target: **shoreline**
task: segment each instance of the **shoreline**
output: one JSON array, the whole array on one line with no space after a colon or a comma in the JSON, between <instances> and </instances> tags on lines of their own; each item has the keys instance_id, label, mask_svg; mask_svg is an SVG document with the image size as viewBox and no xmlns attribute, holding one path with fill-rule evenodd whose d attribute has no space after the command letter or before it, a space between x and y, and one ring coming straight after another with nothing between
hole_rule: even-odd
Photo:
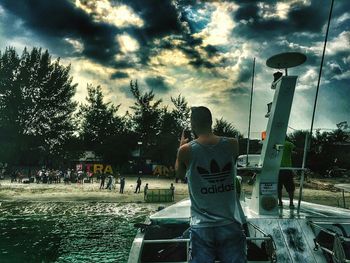
<instances>
[{"instance_id":1,"label":"shoreline","mask_svg":"<svg viewBox=\"0 0 350 263\"><path fill-rule=\"evenodd\" d=\"M63 182L56 184L39 184L35 183L25 184L16 182L12 183L8 179L0 181L0 202L97 202L120 203L145 203L143 189L147 182L150 189L169 189L171 183L174 183L175 189L175 202L182 200L188 196L187 184L175 183L174 179L150 177L142 177L141 193L134 193L136 186L137 177L131 176L126 178L126 182L123 194L119 193L120 184L116 184L114 190L103 189L99 190L100 184L99 182L80 184L76 183L64 184ZM174 202L169 202L170 204Z\"/></svg>"},{"instance_id":2,"label":"shoreline","mask_svg":"<svg viewBox=\"0 0 350 263\"><path fill-rule=\"evenodd\" d=\"M134 193L137 177L131 176L126 178L126 182L123 194L119 193L120 184L115 184L116 188L112 190L103 189L99 189L100 184L98 182L81 184L74 183L68 184L61 183L57 184L39 184L33 183L29 184L17 183L11 183L9 179L0 181L0 202L88 202L93 203L97 202L110 203L145 203L143 189L147 182L150 189L169 189L172 182L175 187L175 198L174 202L159 202L159 204L172 204L189 197L187 184L179 183L175 183L173 178L142 177L141 193ZM334 190L334 184L339 183L350 182L350 178L324 179L319 179L311 178L312 183L308 183L304 186L303 197L303 201L332 206L337 207L341 207L342 194L340 190ZM253 187L244 182L242 186L245 196L250 197ZM296 188L294 202L297 203L299 193L298 183L296 180ZM345 193L347 207L350 207L350 193ZM287 194L283 189L283 197L287 199Z\"/></svg>"}]
</instances>

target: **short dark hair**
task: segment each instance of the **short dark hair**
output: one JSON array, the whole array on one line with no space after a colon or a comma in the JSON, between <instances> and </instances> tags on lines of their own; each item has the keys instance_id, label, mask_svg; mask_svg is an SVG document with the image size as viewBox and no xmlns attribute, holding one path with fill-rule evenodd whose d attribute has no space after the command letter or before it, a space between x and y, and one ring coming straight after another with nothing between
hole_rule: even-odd
<instances>
[{"instance_id":1,"label":"short dark hair","mask_svg":"<svg viewBox=\"0 0 350 263\"><path fill-rule=\"evenodd\" d=\"M211 130L212 122L212 115L210 111L207 107L201 106L197 107L192 107L191 110L191 122L194 127L199 130L196 132L206 131Z\"/></svg>"}]
</instances>

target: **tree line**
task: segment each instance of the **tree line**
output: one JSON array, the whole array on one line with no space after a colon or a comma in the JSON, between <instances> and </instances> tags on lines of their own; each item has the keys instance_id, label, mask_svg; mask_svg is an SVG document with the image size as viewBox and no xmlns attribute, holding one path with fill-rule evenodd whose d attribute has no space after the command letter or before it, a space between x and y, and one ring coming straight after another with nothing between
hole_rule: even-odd
<instances>
[{"instance_id":1,"label":"tree line","mask_svg":"<svg viewBox=\"0 0 350 263\"><path fill-rule=\"evenodd\" d=\"M134 99L134 103L124 115L119 112L120 106L104 100L104 95L100 86L87 85L87 96L85 101L79 104L73 99L77 86L70 75L70 66L65 66L60 63L60 59L52 60L51 56L48 51L40 48L34 48L29 51L25 48L20 56L13 47L7 47L4 52L0 52L0 162L7 163L11 165L56 167L69 165L70 160L79 158L84 151L93 151L105 161L119 167L128 166L128 161L132 158L132 151L141 146L142 158L166 165L172 165L175 160L179 137L183 129L189 129L190 108L184 96L171 97L172 107L163 104L161 99L156 98L154 91L142 90L136 81L130 81L130 90ZM222 118L215 120L214 130L220 135L242 137L241 133L230 123Z\"/></svg>"},{"instance_id":2,"label":"tree line","mask_svg":"<svg viewBox=\"0 0 350 263\"><path fill-rule=\"evenodd\" d=\"M70 66L65 66L60 63L60 59L52 60L51 56L48 51L40 48L34 48L29 51L25 48L20 56L14 48L8 47L4 52L0 52L0 162L20 166L29 166L68 167L70 160L78 159L84 151L93 151L105 161L120 168L129 166L129 161L133 159L132 152L140 147L142 159L151 159L153 162L170 166L174 164L180 136L183 129L190 129L190 108L184 96L171 97L171 107L163 104L162 99L157 98L153 90L142 90L136 81L130 81L130 91L133 96L133 104L127 112L123 114L119 111L120 106L104 100L104 95L100 86L87 85L87 96L85 101L80 104L73 99L77 85L70 74ZM339 156L340 162L344 158L344 165L349 167L349 162L345 161L349 149L341 146L349 142L349 134L338 129L330 132L323 132L317 131L313 136L307 166L317 171L324 171L334 163L335 156ZM217 135L242 138L240 145L240 153L244 155L246 148L246 140L233 124L222 118L215 120L213 129ZM306 131L297 130L288 135L288 139L297 146L297 153L294 158L295 165L301 166Z\"/></svg>"}]
</instances>

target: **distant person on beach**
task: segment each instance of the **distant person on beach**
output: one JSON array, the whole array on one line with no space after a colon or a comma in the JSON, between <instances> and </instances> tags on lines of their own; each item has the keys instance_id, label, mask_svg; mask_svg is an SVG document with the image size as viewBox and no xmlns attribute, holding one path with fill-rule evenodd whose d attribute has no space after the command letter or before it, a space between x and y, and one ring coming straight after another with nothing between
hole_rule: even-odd
<instances>
[{"instance_id":1,"label":"distant person on beach","mask_svg":"<svg viewBox=\"0 0 350 263\"><path fill-rule=\"evenodd\" d=\"M146 197L148 189L148 184L147 182L144 188L144 200L146 200Z\"/></svg>"},{"instance_id":2,"label":"distant person on beach","mask_svg":"<svg viewBox=\"0 0 350 263\"><path fill-rule=\"evenodd\" d=\"M283 152L279 174L278 183L278 199L279 201L278 205L279 207L283 207L282 198L282 190L283 186L284 186L288 194L290 202L289 207L294 210L294 206L293 201L294 197L295 185L293 177L293 171L289 169L282 169L288 167L292 167L292 157L291 157L293 150L296 146L294 144L288 141L285 141L283 149Z\"/></svg>"},{"instance_id":3,"label":"distant person on beach","mask_svg":"<svg viewBox=\"0 0 350 263\"><path fill-rule=\"evenodd\" d=\"M108 177L108 182L106 188L107 189L112 190L113 188L113 179L114 179L112 175L110 174Z\"/></svg>"},{"instance_id":4,"label":"distant person on beach","mask_svg":"<svg viewBox=\"0 0 350 263\"><path fill-rule=\"evenodd\" d=\"M223 263L241 263L246 262L246 239L243 229L242 224L244 220L243 212L236 194L234 180L234 163L238 154L238 139L215 136L212 131L212 115L208 108L204 107L195 107L191 109L191 129L198 139L188 142L189 138L185 138L185 132L182 133L175 168L177 176L182 179L187 175L191 206L190 255L191 259L189 262L196 263L213 262L217 260Z\"/></svg>"},{"instance_id":5,"label":"distant person on beach","mask_svg":"<svg viewBox=\"0 0 350 263\"><path fill-rule=\"evenodd\" d=\"M64 179L65 184L69 184L71 177L71 171L69 168L64 175L65 178Z\"/></svg>"},{"instance_id":6,"label":"distant person on beach","mask_svg":"<svg viewBox=\"0 0 350 263\"><path fill-rule=\"evenodd\" d=\"M137 185L135 191L136 194L137 192L140 193L141 184L142 182L140 177L138 177L137 181Z\"/></svg>"},{"instance_id":7,"label":"distant person on beach","mask_svg":"<svg viewBox=\"0 0 350 263\"><path fill-rule=\"evenodd\" d=\"M123 193L124 192L125 182L125 177L122 177L120 180L120 193Z\"/></svg>"},{"instance_id":8,"label":"distant person on beach","mask_svg":"<svg viewBox=\"0 0 350 263\"><path fill-rule=\"evenodd\" d=\"M170 188L172 197L172 201L174 201L174 196L175 188L172 182Z\"/></svg>"},{"instance_id":9,"label":"distant person on beach","mask_svg":"<svg viewBox=\"0 0 350 263\"><path fill-rule=\"evenodd\" d=\"M100 181L101 179L100 185L100 189L104 189L105 182L106 176L104 173L100 173Z\"/></svg>"},{"instance_id":10,"label":"distant person on beach","mask_svg":"<svg viewBox=\"0 0 350 263\"><path fill-rule=\"evenodd\" d=\"M16 179L17 175L17 171L15 170L13 170L11 174L11 183L18 181Z\"/></svg>"}]
</instances>

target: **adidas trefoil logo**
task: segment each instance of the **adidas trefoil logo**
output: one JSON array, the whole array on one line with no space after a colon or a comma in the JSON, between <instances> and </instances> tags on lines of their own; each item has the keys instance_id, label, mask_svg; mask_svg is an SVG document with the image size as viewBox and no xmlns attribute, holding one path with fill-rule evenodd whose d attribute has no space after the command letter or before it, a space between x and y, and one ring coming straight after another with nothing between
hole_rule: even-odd
<instances>
[{"instance_id":1,"label":"adidas trefoil logo","mask_svg":"<svg viewBox=\"0 0 350 263\"><path fill-rule=\"evenodd\" d=\"M197 166L197 170L200 175L210 183L210 186L204 187L201 188L201 192L203 195L212 194L216 194L234 191L234 183L232 182L228 183L230 184L224 183L224 182L227 177L230 177L232 168L232 162L227 163L220 171L220 168L216 161L213 159L210 164L210 172L205 169L205 168Z\"/></svg>"},{"instance_id":2,"label":"adidas trefoil logo","mask_svg":"<svg viewBox=\"0 0 350 263\"><path fill-rule=\"evenodd\" d=\"M230 174L232 167L232 162L227 163L221 170L217 162L213 159L210 164L210 172L204 168L199 166L197 166L197 170L200 175L209 182L212 183L216 183L223 182Z\"/></svg>"}]
</instances>

